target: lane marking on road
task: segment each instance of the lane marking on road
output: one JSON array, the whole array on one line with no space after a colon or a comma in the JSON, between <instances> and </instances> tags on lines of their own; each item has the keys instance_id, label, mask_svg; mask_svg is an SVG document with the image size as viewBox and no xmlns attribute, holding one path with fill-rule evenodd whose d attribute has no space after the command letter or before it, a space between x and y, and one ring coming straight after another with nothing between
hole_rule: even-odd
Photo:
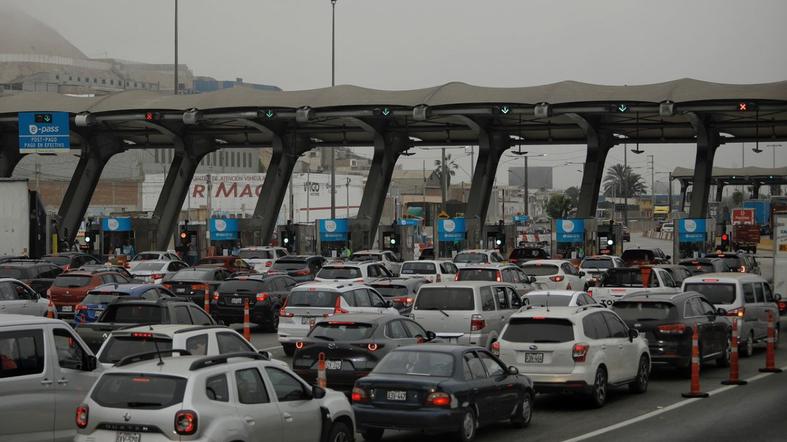
<instances>
[{"instance_id":1,"label":"lane marking on road","mask_svg":"<svg viewBox=\"0 0 787 442\"><path fill-rule=\"evenodd\" d=\"M690 398L650 412L594 431L580 436L565 440L562 442L576 442L585 440L640 422L701 400L703 398ZM737 387L736 385L729 385L713 390L707 393L712 396ZM760 373L745 380L750 383L759 380L774 374L775 373ZM781 369L787 371L787 365Z\"/></svg>"}]
</instances>

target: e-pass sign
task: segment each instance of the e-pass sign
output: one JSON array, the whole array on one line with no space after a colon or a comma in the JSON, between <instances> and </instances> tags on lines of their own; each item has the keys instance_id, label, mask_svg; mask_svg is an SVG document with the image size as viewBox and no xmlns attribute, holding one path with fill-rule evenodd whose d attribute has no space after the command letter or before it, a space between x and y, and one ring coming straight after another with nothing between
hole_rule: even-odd
<instances>
[{"instance_id":1,"label":"e-pass sign","mask_svg":"<svg viewBox=\"0 0 787 442\"><path fill-rule=\"evenodd\" d=\"M18 116L19 138L19 148L21 154L30 153L50 153L67 152L70 148L69 112L20 112Z\"/></svg>"}]
</instances>

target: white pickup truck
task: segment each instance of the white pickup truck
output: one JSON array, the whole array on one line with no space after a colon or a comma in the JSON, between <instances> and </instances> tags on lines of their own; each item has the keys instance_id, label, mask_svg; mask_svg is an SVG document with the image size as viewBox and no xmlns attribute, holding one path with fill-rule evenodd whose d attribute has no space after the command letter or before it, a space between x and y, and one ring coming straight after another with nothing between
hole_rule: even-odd
<instances>
[{"instance_id":1,"label":"white pickup truck","mask_svg":"<svg viewBox=\"0 0 787 442\"><path fill-rule=\"evenodd\" d=\"M589 288L588 293L598 302L604 305L610 306L615 302L628 294L636 292L665 293L678 293L680 290L680 285L676 283L669 273L669 272L662 268L652 267L648 285L647 287L643 287L643 270L638 267L625 267L623 268L613 268L609 269L601 280L599 286Z\"/></svg>"}]
</instances>

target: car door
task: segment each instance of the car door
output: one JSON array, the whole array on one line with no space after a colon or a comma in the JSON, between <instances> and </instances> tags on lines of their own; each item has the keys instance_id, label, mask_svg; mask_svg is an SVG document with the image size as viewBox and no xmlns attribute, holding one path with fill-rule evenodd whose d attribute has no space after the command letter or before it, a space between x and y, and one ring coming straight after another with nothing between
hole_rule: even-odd
<instances>
[{"instance_id":1,"label":"car door","mask_svg":"<svg viewBox=\"0 0 787 442\"><path fill-rule=\"evenodd\" d=\"M716 342L714 326L705 314L705 310L700 302L700 297L689 297L685 302L684 311L684 318L690 327L697 326L698 330L699 340L701 344L700 353L700 357L704 359L709 355L715 354L719 350Z\"/></svg>"},{"instance_id":2,"label":"car door","mask_svg":"<svg viewBox=\"0 0 787 442\"><path fill-rule=\"evenodd\" d=\"M255 352L254 348L239 335L236 333L226 331L222 332L216 333L217 347L220 354L234 353L239 352Z\"/></svg>"},{"instance_id":3,"label":"car door","mask_svg":"<svg viewBox=\"0 0 787 442\"><path fill-rule=\"evenodd\" d=\"M351 311L355 313L365 313L372 314L379 313L379 309L372 306L368 292L364 289L356 289L350 292L352 296L353 300L353 305Z\"/></svg>"},{"instance_id":4,"label":"car door","mask_svg":"<svg viewBox=\"0 0 787 442\"><path fill-rule=\"evenodd\" d=\"M494 395L494 399L498 406L497 416L509 416L513 414L518 404L518 393L514 384L509 377L507 368L498 360L486 351L478 350L477 354L483 363L490 381L493 382L495 390Z\"/></svg>"},{"instance_id":5,"label":"car door","mask_svg":"<svg viewBox=\"0 0 787 442\"><path fill-rule=\"evenodd\" d=\"M320 408L320 402L312 399L311 393L304 384L289 373L281 369L273 367L266 367L265 372L273 389L283 420L283 440L290 442L311 442L320 440L320 436L322 428L322 412Z\"/></svg>"},{"instance_id":6,"label":"car door","mask_svg":"<svg viewBox=\"0 0 787 442\"><path fill-rule=\"evenodd\" d=\"M496 309L492 315L484 315L487 322L484 332L488 333L491 329L497 332L501 330L504 323L510 313L510 308L509 297L507 287L500 285L492 286L492 289L496 305Z\"/></svg>"},{"instance_id":7,"label":"car door","mask_svg":"<svg viewBox=\"0 0 787 442\"><path fill-rule=\"evenodd\" d=\"M23 314L38 316L44 316L47 311L47 303L39 302L40 295L31 289L19 283L12 283L19 299L23 301L22 306Z\"/></svg>"},{"instance_id":8,"label":"car door","mask_svg":"<svg viewBox=\"0 0 787 442\"><path fill-rule=\"evenodd\" d=\"M498 404L496 400L497 392L497 387L494 381L488 377L484 364L475 351L468 351L464 353L463 358L471 377L466 383L468 388L471 391L469 400L477 405L478 421L483 424L495 421L500 419L498 412Z\"/></svg>"},{"instance_id":9,"label":"car door","mask_svg":"<svg viewBox=\"0 0 787 442\"><path fill-rule=\"evenodd\" d=\"M52 361L45 358L52 353L45 350L48 343L44 338L44 330L40 328L5 328L0 334L0 408L3 423L0 427L0 440L9 441L51 441L55 422L54 369Z\"/></svg>"},{"instance_id":10,"label":"car door","mask_svg":"<svg viewBox=\"0 0 787 442\"><path fill-rule=\"evenodd\" d=\"M53 346L56 364L54 364L55 412L55 429L57 438L66 436L74 431L74 412L81 402L97 378L97 374L92 369L88 360L92 359L89 352L71 330L64 327L54 327L52 330Z\"/></svg>"},{"instance_id":11,"label":"car door","mask_svg":"<svg viewBox=\"0 0 787 442\"><path fill-rule=\"evenodd\" d=\"M385 300L384 297L374 290L370 289L366 289L369 296L372 307L377 309L378 314L394 314L399 315L398 310L391 306L390 308L388 305L388 301Z\"/></svg>"},{"instance_id":12,"label":"car door","mask_svg":"<svg viewBox=\"0 0 787 442\"><path fill-rule=\"evenodd\" d=\"M0 282L0 313L11 314L22 314L25 303L23 299L20 299L14 286L11 282Z\"/></svg>"},{"instance_id":13,"label":"car door","mask_svg":"<svg viewBox=\"0 0 787 442\"><path fill-rule=\"evenodd\" d=\"M268 440L273 435L282 435L284 424L283 416L276 402L271 399L272 389L268 388L268 383L264 380L257 367L246 368L233 372L238 404L237 411L242 421L250 440ZM285 437L282 441L289 441Z\"/></svg>"},{"instance_id":14,"label":"car door","mask_svg":"<svg viewBox=\"0 0 787 442\"><path fill-rule=\"evenodd\" d=\"M726 350L728 339L729 341L729 331L732 326L728 326L729 322L723 317L716 315L717 308L702 298L698 298L699 305L711 324L712 334L714 344L715 352L721 352Z\"/></svg>"},{"instance_id":15,"label":"car door","mask_svg":"<svg viewBox=\"0 0 787 442\"><path fill-rule=\"evenodd\" d=\"M390 345L394 348L396 348L408 345L417 344L418 340L413 336L408 333L403 320L395 319L387 323L385 327L385 335L388 339Z\"/></svg>"},{"instance_id":16,"label":"car door","mask_svg":"<svg viewBox=\"0 0 787 442\"><path fill-rule=\"evenodd\" d=\"M764 335L760 321L760 317L761 313L756 301L754 285L751 283L742 283L741 286L743 290L744 304L744 316L743 320L745 325L742 329L742 331L748 326L754 334L756 340ZM746 340L745 332L741 333L742 338Z\"/></svg>"},{"instance_id":17,"label":"car door","mask_svg":"<svg viewBox=\"0 0 787 442\"><path fill-rule=\"evenodd\" d=\"M604 311L602 314L610 333L610 337L607 340L606 350L609 363L607 367L609 380L612 384L618 382L635 377L638 364L638 360L633 360L631 349L632 343L629 342L627 326L612 312Z\"/></svg>"}]
</instances>

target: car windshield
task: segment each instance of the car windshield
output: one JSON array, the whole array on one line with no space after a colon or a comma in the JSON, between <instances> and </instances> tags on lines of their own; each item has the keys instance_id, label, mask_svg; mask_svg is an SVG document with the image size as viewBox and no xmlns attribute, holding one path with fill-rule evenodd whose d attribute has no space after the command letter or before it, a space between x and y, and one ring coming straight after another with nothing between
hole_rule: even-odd
<instances>
[{"instance_id":1,"label":"car windshield","mask_svg":"<svg viewBox=\"0 0 787 442\"><path fill-rule=\"evenodd\" d=\"M98 358L101 363L116 363L125 356L156 351L163 351L172 349L172 340L168 338L142 338L129 336L115 337L114 336L109 338Z\"/></svg>"},{"instance_id":2,"label":"car windshield","mask_svg":"<svg viewBox=\"0 0 787 442\"><path fill-rule=\"evenodd\" d=\"M458 270L457 276L457 280L462 281L498 281L499 270L495 269L470 269L464 268Z\"/></svg>"},{"instance_id":3,"label":"car windshield","mask_svg":"<svg viewBox=\"0 0 787 442\"><path fill-rule=\"evenodd\" d=\"M559 271L558 265L544 264L529 264L522 267L523 272L531 276L549 276L557 274Z\"/></svg>"},{"instance_id":4,"label":"car windshield","mask_svg":"<svg viewBox=\"0 0 787 442\"><path fill-rule=\"evenodd\" d=\"M352 262L353 261L381 261L382 259L382 255L380 254L356 253L353 253L351 257Z\"/></svg>"},{"instance_id":5,"label":"car windshield","mask_svg":"<svg viewBox=\"0 0 787 442\"><path fill-rule=\"evenodd\" d=\"M530 306L569 306L569 305L573 296L559 295L533 294L527 293L524 298L528 301Z\"/></svg>"},{"instance_id":6,"label":"car windshield","mask_svg":"<svg viewBox=\"0 0 787 442\"><path fill-rule=\"evenodd\" d=\"M175 282L179 281L186 282L197 282L208 281L213 279L214 271L210 269L202 269L198 270L188 269L184 269L174 274L170 280L170 282Z\"/></svg>"},{"instance_id":7,"label":"car windshield","mask_svg":"<svg viewBox=\"0 0 787 442\"><path fill-rule=\"evenodd\" d=\"M318 290L294 290L289 295L286 302L288 307L326 307L333 308L336 304L336 300L339 295L338 292Z\"/></svg>"},{"instance_id":8,"label":"car windshield","mask_svg":"<svg viewBox=\"0 0 787 442\"><path fill-rule=\"evenodd\" d=\"M378 284L373 284L372 287L376 289L379 293L385 297L407 296L409 293L407 286L398 285Z\"/></svg>"},{"instance_id":9,"label":"car windshield","mask_svg":"<svg viewBox=\"0 0 787 442\"><path fill-rule=\"evenodd\" d=\"M308 266L307 262L304 260L281 260L281 259L274 262L271 269L278 270L295 270L302 269Z\"/></svg>"},{"instance_id":10,"label":"car windshield","mask_svg":"<svg viewBox=\"0 0 787 442\"><path fill-rule=\"evenodd\" d=\"M468 263L488 263L489 261L487 254L481 253L458 253L454 259L454 262L463 264Z\"/></svg>"},{"instance_id":11,"label":"car windshield","mask_svg":"<svg viewBox=\"0 0 787 442\"><path fill-rule=\"evenodd\" d=\"M134 272L145 271L159 271L163 269L168 263L154 262L144 262L135 266L133 270Z\"/></svg>"},{"instance_id":12,"label":"car windshield","mask_svg":"<svg viewBox=\"0 0 787 442\"><path fill-rule=\"evenodd\" d=\"M9 267L0 268L0 278L5 278L24 279L24 273L25 273L22 269Z\"/></svg>"},{"instance_id":13,"label":"car windshield","mask_svg":"<svg viewBox=\"0 0 787 442\"><path fill-rule=\"evenodd\" d=\"M108 293L90 293L82 300L81 304L85 305L106 304L110 303L114 301L121 296L129 296L125 293L111 292Z\"/></svg>"},{"instance_id":14,"label":"car windshield","mask_svg":"<svg viewBox=\"0 0 787 442\"><path fill-rule=\"evenodd\" d=\"M668 302L647 302L625 301L618 301L613 306L613 310L625 321L645 321L649 320L658 321L670 321L678 319L677 307L673 304Z\"/></svg>"},{"instance_id":15,"label":"car windshield","mask_svg":"<svg viewBox=\"0 0 787 442\"><path fill-rule=\"evenodd\" d=\"M573 325L569 320L565 319L532 317L534 318L512 318L503 335L503 339L511 342L544 343L557 343L573 341L574 339Z\"/></svg>"},{"instance_id":16,"label":"car windshield","mask_svg":"<svg viewBox=\"0 0 787 442\"><path fill-rule=\"evenodd\" d=\"M612 260L608 259L589 258L583 260L580 265L580 268L587 269L608 269L613 267Z\"/></svg>"},{"instance_id":17,"label":"car windshield","mask_svg":"<svg viewBox=\"0 0 787 442\"><path fill-rule=\"evenodd\" d=\"M63 274L55 278L52 284L54 287L65 288L72 288L83 287L87 285L91 282L92 277L85 275L75 275Z\"/></svg>"},{"instance_id":18,"label":"car windshield","mask_svg":"<svg viewBox=\"0 0 787 442\"><path fill-rule=\"evenodd\" d=\"M736 297L736 286L733 284L707 283L692 283L685 283L684 291L694 291L704 295L708 301L715 305L723 305L734 304Z\"/></svg>"},{"instance_id":19,"label":"car windshield","mask_svg":"<svg viewBox=\"0 0 787 442\"><path fill-rule=\"evenodd\" d=\"M455 287L422 287L418 293L414 308L417 310L451 310L455 311L468 310L473 310L475 306L473 288Z\"/></svg>"},{"instance_id":20,"label":"car windshield","mask_svg":"<svg viewBox=\"0 0 787 442\"><path fill-rule=\"evenodd\" d=\"M42 260L52 263L59 266L64 266L70 264L71 260L71 258L66 256L44 256L46 257L42 257Z\"/></svg>"},{"instance_id":21,"label":"car windshield","mask_svg":"<svg viewBox=\"0 0 787 442\"><path fill-rule=\"evenodd\" d=\"M362 274L359 267L323 267L316 276L319 278L328 279L351 279L362 278Z\"/></svg>"},{"instance_id":22,"label":"car windshield","mask_svg":"<svg viewBox=\"0 0 787 442\"><path fill-rule=\"evenodd\" d=\"M371 324L362 323L358 323L350 321L331 321L317 323L311 331L308 336L317 339L323 339L333 341L355 341L368 339L374 330Z\"/></svg>"},{"instance_id":23,"label":"car windshield","mask_svg":"<svg viewBox=\"0 0 787 442\"><path fill-rule=\"evenodd\" d=\"M373 374L409 375L418 376L441 377L452 377L454 369L454 358L451 354L437 352L397 350L390 353L386 356L377 365L373 370Z\"/></svg>"},{"instance_id":24,"label":"car windshield","mask_svg":"<svg viewBox=\"0 0 787 442\"><path fill-rule=\"evenodd\" d=\"M400 274L436 274L436 267L434 263L424 262L404 262L401 268Z\"/></svg>"},{"instance_id":25,"label":"car windshield","mask_svg":"<svg viewBox=\"0 0 787 442\"><path fill-rule=\"evenodd\" d=\"M162 323L163 315L167 310L161 306L155 305L136 305L132 304L128 305L121 304L109 307L100 318L100 322L112 322L134 324L158 324Z\"/></svg>"},{"instance_id":26,"label":"car windshield","mask_svg":"<svg viewBox=\"0 0 787 442\"><path fill-rule=\"evenodd\" d=\"M241 250L238 255L239 258L244 259L275 259L274 255L272 250Z\"/></svg>"},{"instance_id":27,"label":"car windshield","mask_svg":"<svg viewBox=\"0 0 787 442\"><path fill-rule=\"evenodd\" d=\"M161 254L157 253L140 253L133 258L132 261L142 261L153 260L157 260L161 258Z\"/></svg>"},{"instance_id":28,"label":"car windshield","mask_svg":"<svg viewBox=\"0 0 787 442\"><path fill-rule=\"evenodd\" d=\"M109 373L102 376L93 390L91 397L95 402L104 407L115 408L162 409L182 402L188 379L172 376L139 374L135 373Z\"/></svg>"}]
</instances>

